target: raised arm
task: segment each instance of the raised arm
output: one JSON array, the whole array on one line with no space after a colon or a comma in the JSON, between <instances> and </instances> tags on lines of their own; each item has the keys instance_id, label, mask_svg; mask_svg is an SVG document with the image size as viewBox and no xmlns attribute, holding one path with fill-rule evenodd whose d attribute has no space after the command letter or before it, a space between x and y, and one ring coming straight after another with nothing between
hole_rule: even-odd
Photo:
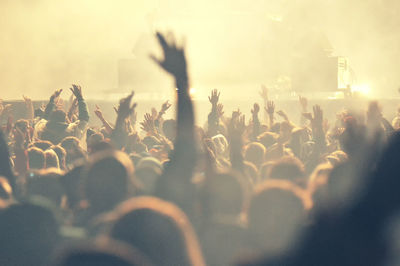
<instances>
[{"instance_id":1,"label":"raised arm","mask_svg":"<svg viewBox=\"0 0 400 266\"><path fill-rule=\"evenodd\" d=\"M108 134L111 134L113 130L113 129L107 120L105 119L103 114L99 106L97 104L96 106L96 110L94 112L95 114L99 119L102 123L106 130Z\"/></svg>"},{"instance_id":2,"label":"raised arm","mask_svg":"<svg viewBox=\"0 0 400 266\"><path fill-rule=\"evenodd\" d=\"M299 95L300 112L300 124L301 126L305 126L306 124L306 120L304 116L303 117L303 113L307 113L308 111L307 106L308 108L308 99Z\"/></svg>"},{"instance_id":3,"label":"raised arm","mask_svg":"<svg viewBox=\"0 0 400 266\"><path fill-rule=\"evenodd\" d=\"M257 104L259 103L254 103L253 109L251 110L252 116L253 126L252 137L251 135L252 141L256 141L257 137L260 133L260 122L258 116L258 112L259 114L260 106Z\"/></svg>"},{"instance_id":4,"label":"raised arm","mask_svg":"<svg viewBox=\"0 0 400 266\"><path fill-rule=\"evenodd\" d=\"M126 121L130 115L135 109L137 105L138 104L134 103L131 105L131 101L133 97L134 93L133 91L126 97L121 99L117 111L117 119L115 125L115 127L111 135L111 139L117 148L120 149L124 147L126 145L127 141L128 133L126 130Z\"/></svg>"},{"instance_id":5,"label":"raised arm","mask_svg":"<svg viewBox=\"0 0 400 266\"><path fill-rule=\"evenodd\" d=\"M82 129L86 126L88 121L89 121L89 116L88 109L86 103L83 98L81 86L73 84L71 89L70 87L70 89L76 98L78 102L78 108L79 116L78 114L79 124L79 128Z\"/></svg>"},{"instance_id":6,"label":"raised arm","mask_svg":"<svg viewBox=\"0 0 400 266\"><path fill-rule=\"evenodd\" d=\"M59 97L63 90L64 89L58 89L60 90L56 90L51 96L48 103L47 104L45 108L43 119L44 117L47 121L49 118L51 113L54 109L56 105L55 102L55 100Z\"/></svg>"},{"instance_id":7,"label":"raised arm","mask_svg":"<svg viewBox=\"0 0 400 266\"><path fill-rule=\"evenodd\" d=\"M23 95L23 97L25 104L27 112L27 118L30 122L32 126L33 123L34 117L34 109L32 101L29 97Z\"/></svg>"},{"instance_id":8,"label":"raised arm","mask_svg":"<svg viewBox=\"0 0 400 266\"><path fill-rule=\"evenodd\" d=\"M313 115L310 113L304 113L305 118L311 121L312 133L313 140L315 143L313 150L310 156L309 160L306 164L306 169L314 169L314 168L318 162L318 157L326 151L326 142L325 133L323 127L323 111L319 105L315 105L313 108Z\"/></svg>"},{"instance_id":9,"label":"raised arm","mask_svg":"<svg viewBox=\"0 0 400 266\"><path fill-rule=\"evenodd\" d=\"M261 97L263 101L264 107L264 122L267 122L268 117L267 119L268 114L266 109L269 98L268 95L268 89L265 85L261 85L261 89L259 93L259 94Z\"/></svg>"},{"instance_id":10,"label":"raised arm","mask_svg":"<svg viewBox=\"0 0 400 266\"><path fill-rule=\"evenodd\" d=\"M270 129L273 127L274 123L274 119L275 105L273 101L268 101L267 104L268 105L264 108L267 114L268 114L269 120L269 125Z\"/></svg>"},{"instance_id":11,"label":"raised arm","mask_svg":"<svg viewBox=\"0 0 400 266\"><path fill-rule=\"evenodd\" d=\"M217 134L218 133L218 129L219 121L218 112L217 107L218 109L218 104L220 93L215 89L213 90L212 90L211 94L208 98L212 106L211 111L208 116L208 133L210 137L211 137Z\"/></svg>"},{"instance_id":12,"label":"raised arm","mask_svg":"<svg viewBox=\"0 0 400 266\"><path fill-rule=\"evenodd\" d=\"M158 59L152 55L151 58L163 69L174 77L177 90L177 132L173 151L170 157L170 162L164 171L163 176L158 180L160 181L157 185L157 194L161 197L165 198L176 203L186 211L191 213L194 193L194 188L191 183L192 176L196 163L196 153L194 133L194 115L192 102L189 93L189 76L188 76L186 59L183 47L177 45L173 37L168 42L162 34L157 33L158 40L163 52L164 58Z\"/></svg>"},{"instance_id":13,"label":"raised arm","mask_svg":"<svg viewBox=\"0 0 400 266\"><path fill-rule=\"evenodd\" d=\"M154 123L155 121L155 125L159 132L161 132L160 128L163 120L163 116L166 112L172 105L173 104L170 104L168 100L162 104L161 108L156 117Z\"/></svg>"},{"instance_id":14,"label":"raised arm","mask_svg":"<svg viewBox=\"0 0 400 266\"><path fill-rule=\"evenodd\" d=\"M232 118L228 126L229 135L230 141L230 158L232 169L244 173L244 159L242 154L243 140L243 135L246 127L245 124L245 115L240 115L240 111L233 111Z\"/></svg>"}]
</instances>

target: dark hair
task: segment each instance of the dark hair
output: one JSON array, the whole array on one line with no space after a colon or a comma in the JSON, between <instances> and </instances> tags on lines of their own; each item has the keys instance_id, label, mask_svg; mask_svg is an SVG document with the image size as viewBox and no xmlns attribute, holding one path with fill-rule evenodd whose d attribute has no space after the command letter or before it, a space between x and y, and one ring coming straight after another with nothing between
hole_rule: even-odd
<instances>
[{"instance_id":1,"label":"dark hair","mask_svg":"<svg viewBox=\"0 0 400 266\"><path fill-rule=\"evenodd\" d=\"M45 167L45 157L44 152L40 149L36 147L32 147L27 150L28 156L29 169L41 169Z\"/></svg>"},{"instance_id":2,"label":"dark hair","mask_svg":"<svg viewBox=\"0 0 400 266\"><path fill-rule=\"evenodd\" d=\"M113 238L128 243L142 252L156 265L178 265L182 266L189 265L204 265L203 259L197 238L193 229L187 217L178 207L173 204L154 197L137 197L123 203L114 211L111 217L114 221L111 228L110 235Z\"/></svg>"},{"instance_id":3,"label":"dark hair","mask_svg":"<svg viewBox=\"0 0 400 266\"><path fill-rule=\"evenodd\" d=\"M239 215L243 210L248 199L248 195L245 181L241 175L237 173L233 172L229 172L225 173L217 173L213 175L209 178L205 179L204 183L203 194L202 192L204 209L208 213L205 215L220 214Z\"/></svg>"},{"instance_id":4,"label":"dark hair","mask_svg":"<svg viewBox=\"0 0 400 266\"><path fill-rule=\"evenodd\" d=\"M66 121L66 115L65 111L58 109L59 110L55 110L50 114L49 121L59 123L65 123Z\"/></svg>"},{"instance_id":5,"label":"dark hair","mask_svg":"<svg viewBox=\"0 0 400 266\"><path fill-rule=\"evenodd\" d=\"M291 156L284 156L274 162L270 169L269 174L269 178L276 179L284 179L292 181L296 183L302 183L302 182L305 177L304 167L302 163L298 158Z\"/></svg>"},{"instance_id":6,"label":"dark hair","mask_svg":"<svg viewBox=\"0 0 400 266\"><path fill-rule=\"evenodd\" d=\"M57 155L59 161L59 165L61 170L65 170L66 168L66 152L64 148L59 145L53 145L49 148L53 150L54 150Z\"/></svg>"},{"instance_id":7,"label":"dark hair","mask_svg":"<svg viewBox=\"0 0 400 266\"><path fill-rule=\"evenodd\" d=\"M110 210L127 197L132 191L138 187L133 177L134 166L127 154L119 151L111 151L113 152L100 153L93 157L87 166L84 175L83 189L85 197L88 201L92 209L102 212Z\"/></svg>"},{"instance_id":8,"label":"dark hair","mask_svg":"<svg viewBox=\"0 0 400 266\"><path fill-rule=\"evenodd\" d=\"M27 183L26 190L28 197L37 196L41 196L50 200L57 206L60 206L64 192L63 188L61 184L60 179L62 174L64 173L54 168L52 169L45 169L31 173L27 179Z\"/></svg>"},{"instance_id":9,"label":"dark hair","mask_svg":"<svg viewBox=\"0 0 400 266\"><path fill-rule=\"evenodd\" d=\"M65 248L57 253L52 264L54 266L107 266L145 266L152 265L148 259L135 248L121 242L109 239L105 240L107 241L97 242L80 243L70 247Z\"/></svg>"},{"instance_id":10,"label":"dark hair","mask_svg":"<svg viewBox=\"0 0 400 266\"><path fill-rule=\"evenodd\" d=\"M47 150L48 149L53 145L52 142L44 140L38 140L34 142L29 146L34 147L36 147L42 150L43 151Z\"/></svg>"},{"instance_id":11,"label":"dark hair","mask_svg":"<svg viewBox=\"0 0 400 266\"><path fill-rule=\"evenodd\" d=\"M60 168L60 165L59 160L57 154L54 150L50 149L46 149L48 150L44 151L45 159L46 163L46 168Z\"/></svg>"},{"instance_id":12,"label":"dark hair","mask_svg":"<svg viewBox=\"0 0 400 266\"><path fill-rule=\"evenodd\" d=\"M254 242L261 248L270 252L281 252L288 248L290 244L295 242L294 239L297 235L299 229L304 225L306 216L305 208L306 200L306 192L290 182L283 180L270 180L256 187L254 195L250 203L248 214L248 222L249 232Z\"/></svg>"},{"instance_id":13,"label":"dark hair","mask_svg":"<svg viewBox=\"0 0 400 266\"><path fill-rule=\"evenodd\" d=\"M23 203L10 206L6 209L0 212L0 247L0 265L44 265L48 262L49 256L52 252L59 238L58 229L58 225L51 211L45 207L35 204L27 203Z\"/></svg>"}]
</instances>

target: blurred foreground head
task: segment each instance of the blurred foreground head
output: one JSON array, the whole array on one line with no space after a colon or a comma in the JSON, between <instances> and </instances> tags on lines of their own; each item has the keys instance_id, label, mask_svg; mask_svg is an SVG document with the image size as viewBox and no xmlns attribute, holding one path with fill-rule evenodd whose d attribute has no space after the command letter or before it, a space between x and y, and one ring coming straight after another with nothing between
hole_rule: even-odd
<instances>
[{"instance_id":1,"label":"blurred foreground head","mask_svg":"<svg viewBox=\"0 0 400 266\"><path fill-rule=\"evenodd\" d=\"M58 252L54 259L53 266L149 266L151 265L147 258L137 250L129 246L117 241L107 240L108 241L99 243L95 242L81 243L64 249Z\"/></svg>"},{"instance_id":2,"label":"blurred foreground head","mask_svg":"<svg viewBox=\"0 0 400 266\"><path fill-rule=\"evenodd\" d=\"M187 217L178 207L173 204L154 197L138 197L127 201L121 204L110 216L112 223L110 233L110 237L127 243L136 248L146 256L156 265L204 265L202 254L194 231Z\"/></svg>"},{"instance_id":3,"label":"blurred foreground head","mask_svg":"<svg viewBox=\"0 0 400 266\"><path fill-rule=\"evenodd\" d=\"M84 198L88 201L90 208L96 212L102 212L111 210L119 203L127 198L131 194L139 188L133 177L134 167L131 160L127 154L119 151L109 151L100 153L93 156L83 173L83 188Z\"/></svg>"},{"instance_id":4,"label":"blurred foreground head","mask_svg":"<svg viewBox=\"0 0 400 266\"><path fill-rule=\"evenodd\" d=\"M307 201L306 194L302 189L288 181L284 180L268 180L256 187L254 196L252 198L248 212L248 224L251 241L259 251L266 251L272 253L279 253L285 251L294 244L299 232L305 224L306 212L306 207L310 207L310 202Z\"/></svg>"},{"instance_id":5,"label":"blurred foreground head","mask_svg":"<svg viewBox=\"0 0 400 266\"><path fill-rule=\"evenodd\" d=\"M0 265L47 265L47 261L53 250L58 240L58 225L51 211L45 207L39 205L27 203L23 203L10 206L0 212Z\"/></svg>"}]
</instances>

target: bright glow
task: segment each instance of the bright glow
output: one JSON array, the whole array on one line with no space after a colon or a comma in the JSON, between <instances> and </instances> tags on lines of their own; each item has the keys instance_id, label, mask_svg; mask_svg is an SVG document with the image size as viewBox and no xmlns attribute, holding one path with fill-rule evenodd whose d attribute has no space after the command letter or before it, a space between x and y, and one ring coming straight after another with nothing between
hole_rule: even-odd
<instances>
[{"instance_id":1,"label":"bright glow","mask_svg":"<svg viewBox=\"0 0 400 266\"><path fill-rule=\"evenodd\" d=\"M371 91L371 88L369 84L359 84L361 85L356 85L352 86L351 90L353 94L354 93L358 93L363 95L366 96L370 95Z\"/></svg>"},{"instance_id":2,"label":"bright glow","mask_svg":"<svg viewBox=\"0 0 400 266\"><path fill-rule=\"evenodd\" d=\"M197 91L195 88L190 88L189 93L191 95L195 95Z\"/></svg>"}]
</instances>

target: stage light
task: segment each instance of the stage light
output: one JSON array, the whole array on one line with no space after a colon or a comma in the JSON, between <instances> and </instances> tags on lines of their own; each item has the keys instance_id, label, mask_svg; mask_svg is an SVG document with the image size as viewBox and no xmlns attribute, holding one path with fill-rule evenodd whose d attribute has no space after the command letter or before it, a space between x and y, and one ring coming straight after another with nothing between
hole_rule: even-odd
<instances>
[{"instance_id":1,"label":"stage light","mask_svg":"<svg viewBox=\"0 0 400 266\"><path fill-rule=\"evenodd\" d=\"M360 94L365 96L369 96L371 93L371 86L368 84L361 84L357 85L353 85L351 89L352 93Z\"/></svg>"},{"instance_id":2,"label":"stage light","mask_svg":"<svg viewBox=\"0 0 400 266\"><path fill-rule=\"evenodd\" d=\"M190 88L189 90L189 94L193 96L195 95L197 91L196 88Z\"/></svg>"}]
</instances>

